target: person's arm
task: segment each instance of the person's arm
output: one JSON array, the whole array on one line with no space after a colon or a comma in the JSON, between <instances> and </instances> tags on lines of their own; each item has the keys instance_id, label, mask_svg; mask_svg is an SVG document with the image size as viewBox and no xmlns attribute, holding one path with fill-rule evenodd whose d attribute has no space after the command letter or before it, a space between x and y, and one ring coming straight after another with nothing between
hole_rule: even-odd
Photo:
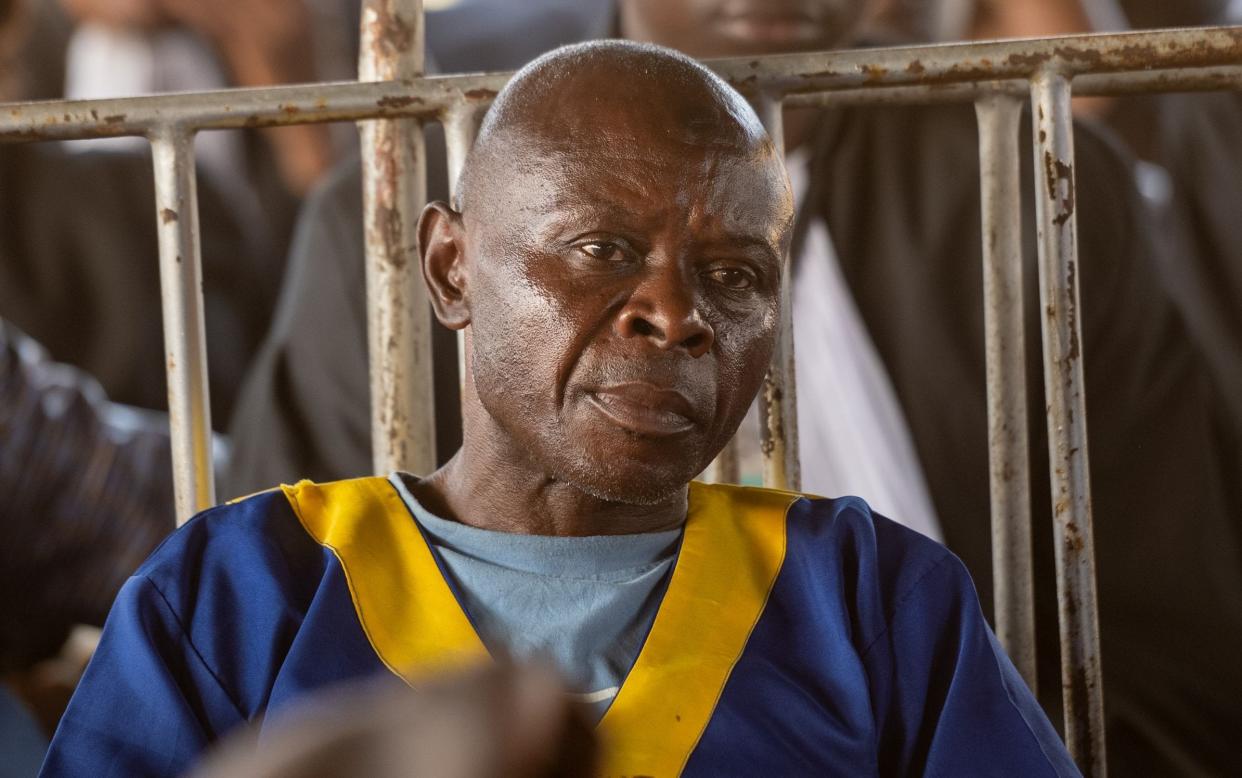
<instances>
[{"instance_id":1,"label":"person's arm","mask_svg":"<svg viewBox=\"0 0 1242 778\"><path fill-rule=\"evenodd\" d=\"M6 660L19 664L34 662L56 653L74 623L101 624L116 591L147 554L173 527L172 477L166 416L109 403L98 383L82 371L53 361L37 343L0 319L0 515L8 540L0 554L0 579L15 596L4 598L4 625L21 625L5 643Z\"/></svg>"},{"instance_id":2,"label":"person's arm","mask_svg":"<svg viewBox=\"0 0 1242 778\"><path fill-rule=\"evenodd\" d=\"M1074 776L1079 774L1062 742L987 625L967 571L956 557L947 554L919 577L896 602L887 627L863 653L880 731L878 750L882 775L978 775L984 766L988 775Z\"/></svg>"}]
</instances>

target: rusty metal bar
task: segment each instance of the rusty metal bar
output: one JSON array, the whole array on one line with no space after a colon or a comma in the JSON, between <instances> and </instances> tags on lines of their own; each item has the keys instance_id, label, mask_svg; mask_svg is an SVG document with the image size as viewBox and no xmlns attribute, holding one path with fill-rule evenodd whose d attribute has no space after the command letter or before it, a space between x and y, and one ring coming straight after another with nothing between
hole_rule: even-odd
<instances>
[{"instance_id":1,"label":"rusty metal bar","mask_svg":"<svg viewBox=\"0 0 1242 778\"><path fill-rule=\"evenodd\" d=\"M785 98L786 105L792 107L838 108L855 105L882 104L910 105L970 102L992 94L1002 94L1026 99L1029 95L1029 79L1018 79L905 86L885 86L869 88L793 94ZM1242 89L1242 65L1228 65L1219 67L1098 74L1087 73L1074 78L1074 92L1076 96L1120 96L1156 92L1186 92Z\"/></svg>"},{"instance_id":2,"label":"rusty metal bar","mask_svg":"<svg viewBox=\"0 0 1242 778\"><path fill-rule=\"evenodd\" d=\"M833 99L878 102L937 100L946 89L953 99L972 99L994 86L1006 92L1024 87L1024 82L1053 60L1067 77L1075 76L1076 95L1107 95L1139 92L1229 89L1242 84L1242 27L1218 27L959 44L722 59L707 63L738 89L801 102L806 94L855 92L855 97ZM382 83L341 83L229 90L108 100L0 104L0 140L64 139L146 134L158 126L215 129L401 117L430 118L465 100L487 100L508 81L509 73L420 78L397 77Z\"/></svg>"},{"instance_id":3,"label":"rusty metal bar","mask_svg":"<svg viewBox=\"0 0 1242 778\"><path fill-rule=\"evenodd\" d=\"M766 487L795 491L799 490L801 481L798 442L792 302L792 274L791 259L787 249L784 259L781 281L781 309L777 343L759 395L760 411L761 449L763 456L763 482ZM783 105L779 98L763 94L755 102L758 113L780 156L784 156Z\"/></svg>"},{"instance_id":4,"label":"rusty metal bar","mask_svg":"<svg viewBox=\"0 0 1242 778\"><path fill-rule=\"evenodd\" d=\"M398 469L420 474L430 473L436 465L431 336L428 301L421 277L416 235L417 216L426 200L425 147L419 119L382 119L360 123L363 166L368 332L370 371L373 467L379 474ZM362 10L361 81L395 80L413 83L423 72L423 21L421 0L367 0Z\"/></svg>"},{"instance_id":5,"label":"rusty metal bar","mask_svg":"<svg viewBox=\"0 0 1242 778\"><path fill-rule=\"evenodd\" d=\"M800 93L876 87L946 84L1031 78L1052 63L1068 78L1089 72L1100 75L1146 71L1236 65L1242 62L1242 27L1221 27L1040 38L898 48L863 49L828 53L817 52L712 61L710 66L743 92L761 91L782 97Z\"/></svg>"},{"instance_id":6,"label":"rusty metal bar","mask_svg":"<svg viewBox=\"0 0 1242 778\"><path fill-rule=\"evenodd\" d=\"M1088 777L1106 775L1103 702L1094 555L1078 274L1071 84L1065 74L1052 69L1037 74L1031 83L1042 331L1055 540L1066 742L1081 771Z\"/></svg>"},{"instance_id":7,"label":"rusty metal bar","mask_svg":"<svg viewBox=\"0 0 1242 778\"><path fill-rule=\"evenodd\" d=\"M1028 419L1023 304L1019 146L1018 133L1023 101L1009 95L992 95L976 103L979 132L982 208L985 335L991 504L994 619L998 639L1029 686L1036 689L1035 628L1031 528Z\"/></svg>"},{"instance_id":8,"label":"rusty metal bar","mask_svg":"<svg viewBox=\"0 0 1242 778\"><path fill-rule=\"evenodd\" d=\"M479 127L491 98L487 102L463 103L447 111L442 118L442 124L444 128L447 158L449 193L452 206L457 209L461 208L458 198L460 180L468 154L476 139ZM465 353L465 330L457 330L457 374L460 382L464 383L466 374Z\"/></svg>"},{"instance_id":9,"label":"rusty metal bar","mask_svg":"<svg viewBox=\"0 0 1242 778\"><path fill-rule=\"evenodd\" d=\"M211 419L209 399L196 179L192 131L170 126L151 133L160 262L161 289L176 518L179 526L196 513L215 504Z\"/></svg>"},{"instance_id":10,"label":"rusty metal bar","mask_svg":"<svg viewBox=\"0 0 1242 778\"><path fill-rule=\"evenodd\" d=\"M710 483L720 483L735 484L741 481L741 467L738 435L735 434L717 456L702 475L702 479Z\"/></svg>"}]
</instances>

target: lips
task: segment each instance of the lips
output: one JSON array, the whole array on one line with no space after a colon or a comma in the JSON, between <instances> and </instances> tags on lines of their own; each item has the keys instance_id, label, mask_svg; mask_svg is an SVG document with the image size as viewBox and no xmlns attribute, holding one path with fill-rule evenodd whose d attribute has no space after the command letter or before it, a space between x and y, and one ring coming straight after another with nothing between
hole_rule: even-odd
<instances>
[{"instance_id":1,"label":"lips","mask_svg":"<svg viewBox=\"0 0 1242 778\"><path fill-rule=\"evenodd\" d=\"M690 431L695 425L696 414L693 406L682 393L643 382L633 382L606 386L587 392L587 401L600 413L618 426L638 434L653 436L672 436Z\"/></svg>"},{"instance_id":2,"label":"lips","mask_svg":"<svg viewBox=\"0 0 1242 778\"><path fill-rule=\"evenodd\" d=\"M771 44L810 41L818 37L822 20L799 3L791 6L780 4L768 5L760 3L738 3L724 11L718 18L718 22L725 33L740 39Z\"/></svg>"}]
</instances>

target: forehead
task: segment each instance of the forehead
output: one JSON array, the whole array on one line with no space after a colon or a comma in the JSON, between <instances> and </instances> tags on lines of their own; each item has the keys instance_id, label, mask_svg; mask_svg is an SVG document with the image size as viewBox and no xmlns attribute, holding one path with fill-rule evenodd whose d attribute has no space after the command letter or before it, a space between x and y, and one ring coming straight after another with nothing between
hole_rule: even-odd
<instances>
[{"instance_id":1,"label":"forehead","mask_svg":"<svg viewBox=\"0 0 1242 778\"><path fill-rule=\"evenodd\" d=\"M530 150L506 172L493 179L504 190L499 209L523 220L525 229L552 228L567 222L647 231L677 224L708 233L744 233L779 246L792 218L792 201L783 164L769 146L747 148L727 143L706 144L685 142L673 136L654 140L605 134L589 143L552 143Z\"/></svg>"}]
</instances>

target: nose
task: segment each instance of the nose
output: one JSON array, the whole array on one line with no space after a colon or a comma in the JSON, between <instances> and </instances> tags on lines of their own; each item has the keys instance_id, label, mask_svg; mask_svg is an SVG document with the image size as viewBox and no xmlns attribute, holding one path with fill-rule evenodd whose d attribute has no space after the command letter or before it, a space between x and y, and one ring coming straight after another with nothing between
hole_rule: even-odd
<instances>
[{"instance_id":1,"label":"nose","mask_svg":"<svg viewBox=\"0 0 1242 778\"><path fill-rule=\"evenodd\" d=\"M701 314L696 303L692 282L676 267L650 268L628 299L615 321L614 330L621 338L643 338L661 350L683 349L692 357L698 357L708 352L714 343L714 330Z\"/></svg>"}]
</instances>

